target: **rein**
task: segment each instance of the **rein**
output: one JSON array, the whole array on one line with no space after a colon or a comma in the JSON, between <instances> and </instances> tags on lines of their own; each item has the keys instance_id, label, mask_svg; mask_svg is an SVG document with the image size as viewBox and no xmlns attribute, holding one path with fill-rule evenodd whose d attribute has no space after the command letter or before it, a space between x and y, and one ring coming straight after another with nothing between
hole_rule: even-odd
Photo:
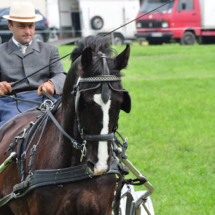
<instances>
[{"instance_id":1,"label":"rein","mask_svg":"<svg viewBox=\"0 0 215 215\"><path fill-rule=\"evenodd\" d=\"M0 95L0 98L3 97L12 99L16 101L16 105L17 109L20 113L22 113L19 108L18 105L18 101L26 102L29 103L34 104L40 107L38 108L41 110L47 109L45 108L48 106L53 105L53 103L57 101L54 97L50 95L43 90L41 90L44 96L48 98L50 100L44 100L47 102L37 102L33 100L30 100L18 98L16 93L12 92L11 91L10 95ZM15 97L12 96L14 95Z\"/></svg>"},{"instance_id":2,"label":"rein","mask_svg":"<svg viewBox=\"0 0 215 215\"><path fill-rule=\"evenodd\" d=\"M31 100L22 99L20 98L14 97L11 95L0 95L0 99L2 97L10 98L13 99L17 101L23 101L29 103L36 104L37 105L41 105L42 103Z\"/></svg>"}]
</instances>

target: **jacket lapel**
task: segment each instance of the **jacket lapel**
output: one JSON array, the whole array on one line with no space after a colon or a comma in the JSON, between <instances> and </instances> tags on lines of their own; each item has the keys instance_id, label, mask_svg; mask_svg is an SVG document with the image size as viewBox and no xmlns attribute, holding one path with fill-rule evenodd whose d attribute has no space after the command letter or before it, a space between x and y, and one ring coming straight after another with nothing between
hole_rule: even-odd
<instances>
[{"instance_id":1,"label":"jacket lapel","mask_svg":"<svg viewBox=\"0 0 215 215\"><path fill-rule=\"evenodd\" d=\"M12 40L11 38L8 43L8 47L7 50L8 54L12 54L13 53L20 57L21 58L25 57L24 56L17 46L16 46Z\"/></svg>"},{"instance_id":2,"label":"jacket lapel","mask_svg":"<svg viewBox=\"0 0 215 215\"><path fill-rule=\"evenodd\" d=\"M30 46L28 47L26 52L25 55L26 56L34 52L35 51L40 52L40 49L38 44L37 41L33 40Z\"/></svg>"}]
</instances>

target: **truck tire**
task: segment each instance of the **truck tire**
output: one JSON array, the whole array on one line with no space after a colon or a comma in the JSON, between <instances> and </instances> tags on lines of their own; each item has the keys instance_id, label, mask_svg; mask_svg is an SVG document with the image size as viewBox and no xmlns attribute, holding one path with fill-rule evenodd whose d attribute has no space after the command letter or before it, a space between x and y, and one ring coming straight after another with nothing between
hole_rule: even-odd
<instances>
[{"instance_id":1,"label":"truck tire","mask_svg":"<svg viewBox=\"0 0 215 215\"><path fill-rule=\"evenodd\" d=\"M92 29L97 30L99 30L103 27L104 23L103 19L99 16L94 16L91 20L91 25Z\"/></svg>"},{"instance_id":2,"label":"truck tire","mask_svg":"<svg viewBox=\"0 0 215 215\"><path fill-rule=\"evenodd\" d=\"M124 37L120 34L114 34L114 44L117 45L122 45L124 42Z\"/></svg>"},{"instance_id":3,"label":"truck tire","mask_svg":"<svg viewBox=\"0 0 215 215\"><path fill-rule=\"evenodd\" d=\"M194 45L195 43L195 37L194 33L190 32L185 32L181 39L180 40L180 44L183 45Z\"/></svg>"},{"instance_id":4,"label":"truck tire","mask_svg":"<svg viewBox=\"0 0 215 215\"><path fill-rule=\"evenodd\" d=\"M198 36L200 37L197 37L197 41L199 45L204 44L204 42L202 36Z\"/></svg>"},{"instance_id":5,"label":"truck tire","mask_svg":"<svg viewBox=\"0 0 215 215\"><path fill-rule=\"evenodd\" d=\"M38 42L45 42L44 39L43 35L38 33L37 32L34 36L34 39Z\"/></svg>"}]
</instances>

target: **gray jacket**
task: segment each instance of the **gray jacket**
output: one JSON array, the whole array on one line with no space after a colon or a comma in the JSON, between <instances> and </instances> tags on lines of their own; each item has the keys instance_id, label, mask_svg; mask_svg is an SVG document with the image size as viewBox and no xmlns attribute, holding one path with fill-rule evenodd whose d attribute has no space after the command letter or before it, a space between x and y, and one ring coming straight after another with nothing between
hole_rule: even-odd
<instances>
[{"instance_id":1,"label":"gray jacket","mask_svg":"<svg viewBox=\"0 0 215 215\"><path fill-rule=\"evenodd\" d=\"M19 80L49 64L60 58L57 48L51 45L41 42L37 42L33 40L31 45L27 49L27 50L24 56L16 45L15 45L12 40L1 45L0 46L0 81L6 81L10 83ZM14 86L12 90L16 92L21 92L25 91L36 90L40 85L48 80L52 81L55 87L55 92L58 93L62 92L63 85L66 77L66 74L60 61L42 70L34 75L23 81Z\"/></svg>"}]
</instances>

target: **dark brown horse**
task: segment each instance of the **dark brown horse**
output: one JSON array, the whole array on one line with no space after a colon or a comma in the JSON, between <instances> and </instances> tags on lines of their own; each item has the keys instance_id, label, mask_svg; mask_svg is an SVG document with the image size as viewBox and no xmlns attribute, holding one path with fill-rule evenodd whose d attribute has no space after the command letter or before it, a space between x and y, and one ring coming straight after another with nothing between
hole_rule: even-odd
<instances>
[{"instance_id":1,"label":"dark brown horse","mask_svg":"<svg viewBox=\"0 0 215 215\"><path fill-rule=\"evenodd\" d=\"M73 86L76 84L79 77L85 78L101 76L105 69L109 71L109 75L120 77L120 70L126 67L131 49L128 45L122 53L115 57L111 57L111 50L106 40L101 38L92 37L88 37L81 42L79 47L72 53L72 59L76 61L72 65L68 73L63 90L62 103L54 114L55 118L66 132L79 143L83 142L84 133L89 138L90 135L99 137L111 133L117 124L120 108L129 113L130 107L128 96L123 90L121 81L104 82L100 83L90 82L80 82L78 86L79 91L78 100L73 91ZM86 141L87 154L84 158L82 163L87 163L93 174L99 176L70 183L65 183L54 185L43 186L35 189L23 197L11 200L0 209L0 215L100 215L111 214L116 182L116 178L114 174L104 174L109 170L113 159L112 152L111 141L106 139L102 140L98 138L97 141L93 139ZM67 168L80 165L80 156L85 154L80 152L82 151L72 147L71 142L49 118L45 127L42 125L33 140L32 145L37 145L35 158L33 163L32 174L36 170L58 169ZM0 164L4 162L8 155L3 155L16 135L29 125L31 121L35 120L37 116L43 114L39 111L30 111L20 115L6 123L0 130ZM0 174L0 199L12 192L14 185L20 183L20 175L15 161ZM26 170L24 178L28 176L28 166L30 149L26 154ZM43 128L44 128L43 134L38 146L37 143ZM107 68L104 67L103 57L107 63ZM17 147L13 150L17 152Z\"/></svg>"}]
</instances>

